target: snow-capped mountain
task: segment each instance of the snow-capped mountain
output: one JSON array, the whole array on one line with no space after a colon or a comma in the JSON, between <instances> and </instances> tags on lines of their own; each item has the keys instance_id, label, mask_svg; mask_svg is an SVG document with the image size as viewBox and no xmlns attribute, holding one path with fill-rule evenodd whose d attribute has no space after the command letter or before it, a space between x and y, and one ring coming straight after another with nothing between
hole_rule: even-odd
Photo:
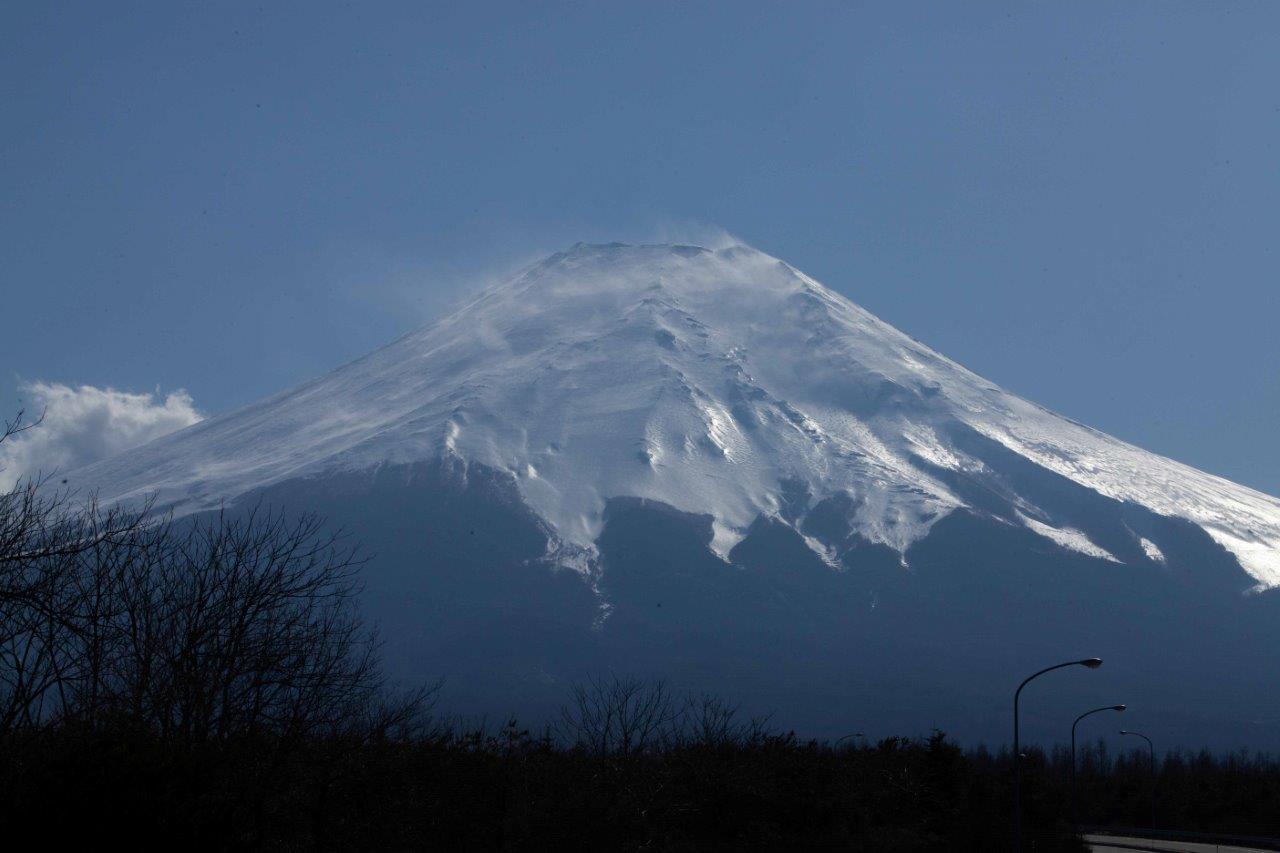
<instances>
[{"instance_id":1,"label":"snow-capped mountain","mask_svg":"<svg viewBox=\"0 0 1280 853\"><path fill-rule=\"evenodd\" d=\"M161 504L193 512L281 483L425 462L482 467L506 477L544 528L552 561L593 574L610 499L636 498L711 518L711 549L725 559L762 518L786 525L830 566L839 567L851 548L868 543L888 547L908 566L911 550L942 519L962 509L1030 530L1051 546L1108 562L1165 561L1162 545L1124 522L1128 535L1090 533L1077 513L993 465L990 443L1106 498L1195 523L1232 555L1260 589L1280 586L1280 501L1119 441L1006 392L895 329L778 259L742 245L719 250L677 245L577 245L484 292L455 313L314 381L76 472L69 479L113 502L157 494ZM836 527L812 523L818 509L843 516Z\"/></svg>"}]
</instances>

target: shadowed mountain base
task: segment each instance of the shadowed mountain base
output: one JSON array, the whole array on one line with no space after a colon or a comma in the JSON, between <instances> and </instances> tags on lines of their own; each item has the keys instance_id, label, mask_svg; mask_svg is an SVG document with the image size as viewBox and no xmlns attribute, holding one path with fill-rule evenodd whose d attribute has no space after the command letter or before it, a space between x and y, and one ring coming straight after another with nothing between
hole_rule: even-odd
<instances>
[{"instance_id":1,"label":"shadowed mountain base","mask_svg":"<svg viewBox=\"0 0 1280 853\"><path fill-rule=\"evenodd\" d=\"M1280 595L1244 593L1251 581L1231 556L1194 525L1100 496L971 435L969 450L1011 482L1011 491L1071 508L1073 524L1123 563L1066 550L1020 525L1007 523L1014 506L992 490L978 507L946 516L900 560L897 554L840 530L848 509L836 499L809 509L799 528L839 553L839 569L821 560L790 525L775 519L759 519L725 562L710 551L712 520L634 498L609 501L594 577L552 566L545 529L522 505L509 478L479 466L418 465L285 483L255 496L275 505L316 510L363 542L375 556L367 568L366 611L381 624L392 672L417 679L445 676L444 704L461 714L513 714L534 724L554 716L569 684L605 670L669 679L676 688L716 693L803 735L834 738L850 733L925 732L940 725L965 742L1007 740L1011 691L1023 675L1050 662L1096 654L1108 662L1097 673L1066 673L1038 684L1023 700L1027 738L1062 742L1077 709L1122 701L1169 745L1280 748L1280 688L1261 672L1280 639ZM1137 544L1138 535L1157 543L1164 560L1149 559Z\"/></svg>"}]
</instances>

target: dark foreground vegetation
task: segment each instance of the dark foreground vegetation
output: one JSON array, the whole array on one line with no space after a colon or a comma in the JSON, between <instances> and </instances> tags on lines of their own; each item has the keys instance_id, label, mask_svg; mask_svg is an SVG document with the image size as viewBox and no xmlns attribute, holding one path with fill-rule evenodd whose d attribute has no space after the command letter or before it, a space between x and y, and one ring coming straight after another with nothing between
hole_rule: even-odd
<instances>
[{"instance_id":1,"label":"dark foreground vegetation","mask_svg":"<svg viewBox=\"0 0 1280 853\"><path fill-rule=\"evenodd\" d=\"M712 697L677 694L664 684L609 675L569 690L560 719L534 735L516 725L468 725L433 715L434 686L393 690L380 673L377 638L358 618L357 553L314 518L260 512L183 522L74 503L46 485L24 484L0 497L0 839L39 838L47 846L123 841L142 849L791 849L826 845L873 851L1008 849L1010 756L961 750L942 736L830 744L801 741ZM1168 826L1245 834L1279 834L1280 766L1264 757L1173 756L1164 761L1157 784ZM1081 760L1082 815L1090 822L1140 826L1148 819L1148 767L1140 753L1110 757L1100 744ZM1082 850L1068 827L1067 756L1030 752L1025 779L1029 850Z\"/></svg>"}]
</instances>

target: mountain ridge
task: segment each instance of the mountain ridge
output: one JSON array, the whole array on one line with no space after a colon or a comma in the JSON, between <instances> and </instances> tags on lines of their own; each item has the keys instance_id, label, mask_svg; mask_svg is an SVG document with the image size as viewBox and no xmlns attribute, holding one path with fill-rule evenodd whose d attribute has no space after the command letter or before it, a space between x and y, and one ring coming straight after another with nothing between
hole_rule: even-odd
<instances>
[{"instance_id":1,"label":"mountain ridge","mask_svg":"<svg viewBox=\"0 0 1280 853\"><path fill-rule=\"evenodd\" d=\"M807 512L838 495L848 499L850 535L843 541L806 532L804 541L831 566L858 540L889 547L903 560L939 519L975 503L966 490L987 489L1003 495L996 519L1027 528L1062 549L1124 564L1062 511L1041 507L966 446L969 431L1102 496L1194 522L1231 553L1261 589L1280 585L1280 500L1134 447L1005 391L894 328L789 265L751 247L577 244L482 292L457 311L310 382L69 474L71 484L97 489L108 502L151 495L179 512L198 511L292 478L441 459L504 471L549 532L549 547L562 563L590 574L609 499L637 498L712 516L713 551L725 560L758 518L777 518L801 532ZM1160 544L1134 533L1134 544L1152 561L1163 560Z\"/></svg>"}]
</instances>

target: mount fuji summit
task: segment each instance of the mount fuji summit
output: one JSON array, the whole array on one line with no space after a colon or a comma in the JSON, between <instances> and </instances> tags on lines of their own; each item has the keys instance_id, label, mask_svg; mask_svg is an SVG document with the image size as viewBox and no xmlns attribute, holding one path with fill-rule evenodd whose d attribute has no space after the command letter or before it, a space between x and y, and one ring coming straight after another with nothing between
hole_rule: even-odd
<instances>
[{"instance_id":1,"label":"mount fuji summit","mask_svg":"<svg viewBox=\"0 0 1280 853\"><path fill-rule=\"evenodd\" d=\"M747 246L578 244L481 293L458 311L318 379L71 473L68 482L113 503L151 499L180 515L262 504L319 512L366 547L366 610L380 623L389 664L404 677L446 677L445 699L462 711L547 716L573 681L608 670L665 677L680 687L716 692L808 735L924 731L937 725L964 738L1001 739L1011 690L1027 672L1062 659L1099 655L1107 666L1041 686L1025 718L1051 740L1075 704L1125 702L1184 743L1280 745L1280 500L1126 444L1003 390L888 325L789 265Z\"/></svg>"}]
</instances>

